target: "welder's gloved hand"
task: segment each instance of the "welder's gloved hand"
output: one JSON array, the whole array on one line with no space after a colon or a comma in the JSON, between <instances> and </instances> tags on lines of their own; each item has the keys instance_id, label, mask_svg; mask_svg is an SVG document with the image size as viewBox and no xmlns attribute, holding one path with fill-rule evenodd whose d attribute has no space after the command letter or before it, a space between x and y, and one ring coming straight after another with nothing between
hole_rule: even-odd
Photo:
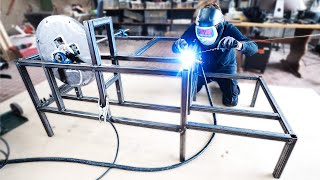
<instances>
[{"instance_id":1,"label":"welder's gloved hand","mask_svg":"<svg viewBox=\"0 0 320 180\"><path fill-rule=\"evenodd\" d=\"M225 50L229 50L233 48L238 49L236 50L241 50L242 48L242 43L233 38L234 37L227 36L220 40L219 45L218 43L218 48L222 50L224 52Z\"/></svg>"},{"instance_id":2,"label":"welder's gloved hand","mask_svg":"<svg viewBox=\"0 0 320 180\"><path fill-rule=\"evenodd\" d=\"M187 49L188 47L188 42L187 44L186 40L182 39L179 38L175 43L175 45L179 52L181 52Z\"/></svg>"}]
</instances>

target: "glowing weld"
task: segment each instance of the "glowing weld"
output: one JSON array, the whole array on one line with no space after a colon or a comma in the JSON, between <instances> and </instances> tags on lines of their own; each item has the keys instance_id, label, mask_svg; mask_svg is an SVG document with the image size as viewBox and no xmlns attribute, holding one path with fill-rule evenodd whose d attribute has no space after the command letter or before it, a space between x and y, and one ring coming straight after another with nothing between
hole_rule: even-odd
<instances>
[{"instance_id":1,"label":"glowing weld","mask_svg":"<svg viewBox=\"0 0 320 180\"><path fill-rule=\"evenodd\" d=\"M181 53L179 57L179 58L182 63L182 69L189 69L197 60L196 61L196 56L194 52L193 51L188 49L189 50L186 50L182 52Z\"/></svg>"}]
</instances>

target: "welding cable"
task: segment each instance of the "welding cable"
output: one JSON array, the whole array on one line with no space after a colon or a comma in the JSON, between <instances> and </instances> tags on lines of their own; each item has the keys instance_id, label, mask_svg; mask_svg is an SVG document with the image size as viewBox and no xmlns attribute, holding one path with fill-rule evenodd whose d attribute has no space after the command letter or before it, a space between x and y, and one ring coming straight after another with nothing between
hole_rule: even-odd
<instances>
[{"instance_id":1,"label":"welding cable","mask_svg":"<svg viewBox=\"0 0 320 180\"><path fill-rule=\"evenodd\" d=\"M190 162L196 159L197 158L206 150L213 140L215 136L215 133L212 133L212 134L208 141L202 149L194 155L188 159L182 162L168 166L160 167L152 167L154 168L146 167L140 167L123 165L111 163L94 161L81 159L72 158L54 157L45 157L29 158L13 159L5 161L0 161L0 162L8 164L24 163L31 162L49 162L47 161L56 162L66 162L83 164L87 165L112 168L125 170L129 171L148 172L152 172L163 171L177 168ZM214 120L214 125L218 125L215 117ZM9 147L7 143L5 143L7 147L8 150L10 148ZM5 142L7 142L3 139L0 139ZM212 104L212 100L210 100L211 102Z\"/></svg>"},{"instance_id":2,"label":"welding cable","mask_svg":"<svg viewBox=\"0 0 320 180\"><path fill-rule=\"evenodd\" d=\"M301 38L312 37L316 37L320 36L320 34L312 34L308 35L294 36L291 37L273 38L266 39L256 40L253 42L259 42L272 41L281 40L290 39ZM247 43L246 41L245 43Z\"/></svg>"},{"instance_id":3,"label":"welding cable","mask_svg":"<svg viewBox=\"0 0 320 180\"><path fill-rule=\"evenodd\" d=\"M129 171L148 172L152 172L163 171L177 168L190 162L194 160L200 156L208 147L211 143L215 136L215 133L213 133L206 144L205 145L201 150L194 155L188 159L182 162L168 166L160 167L152 167L154 168L146 167L142 167L130 166L118 164L103 162L94 161L81 159L73 158L53 157L45 157L27 158L15 159L0 161L0 162L8 164L26 163L29 162L63 162L76 163L94 166L105 167L106 167L125 170ZM214 119L214 125L216 125L216 119Z\"/></svg>"},{"instance_id":4,"label":"welding cable","mask_svg":"<svg viewBox=\"0 0 320 180\"><path fill-rule=\"evenodd\" d=\"M117 144L115 156L113 161L112 164L115 164L116 161L118 156L120 143L120 140L118 132L114 124L109 119L107 120L114 130L115 134L116 134ZM104 173L97 178L97 180L99 180L105 176L112 168L110 166Z\"/></svg>"},{"instance_id":5,"label":"welding cable","mask_svg":"<svg viewBox=\"0 0 320 180\"><path fill-rule=\"evenodd\" d=\"M94 161L81 159L74 158L52 157L45 157L27 158L15 159L0 161L0 162L8 164L26 163L29 162L63 162L76 163L94 166L105 167L106 167L125 170L129 171L148 172L152 172L163 171L177 168L190 162L194 160L200 156L208 147L211 143L215 136L215 133L212 133L212 134L208 141L202 149L194 155L188 159L182 162L168 166L160 167L140 167L123 165L111 163ZM218 124L217 123L216 119L214 119L214 125ZM7 149L9 147L6 142Z\"/></svg>"},{"instance_id":6,"label":"welding cable","mask_svg":"<svg viewBox=\"0 0 320 180\"><path fill-rule=\"evenodd\" d=\"M3 162L0 166L0 170L1 169L5 166L7 162L9 157L7 153L2 150L0 150L0 153L3 154L3 155L5 158Z\"/></svg>"},{"instance_id":7,"label":"welding cable","mask_svg":"<svg viewBox=\"0 0 320 180\"><path fill-rule=\"evenodd\" d=\"M148 172L152 172L163 171L177 168L188 163L192 161L201 155L208 147L211 143L215 135L215 133L213 133L210 138L209 140L201 150L194 155L188 159L182 162L168 166L160 167L151 167L153 168L147 167L143 167L129 166L125 165L102 162L88 160L73 158L53 157L42 157L30 158L12 159L7 161L7 164L28 163L26 162L49 162L47 161L56 162L66 162L83 164L95 166L106 167L125 170L129 171Z\"/></svg>"},{"instance_id":8,"label":"welding cable","mask_svg":"<svg viewBox=\"0 0 320 180\"><path fill-rule=\"evenodd\" d=\"M9 157L10 153L10 149L9 145L7 141L1 137L0 138L1 142L2 141L6 148L6 152L0 149L0 151L4 156L5 158L2 162L0 166L0 170L1 169L7 164Z\"/></svg>"},{"instance_id":9,"label":"welding cable","mask_svg":"<svg viewBox=\"0 0 320 180\"><path fill-rule=\"evenodd\" d=\"M28 158L14 159L8 160L7 158L10 156L6 156L6 159L7 160L1 161L3 165L8 164L25 163L30 162L63 162L76 163L94 166L106 167L110 167L109 168L105 173L101 175L98 179L100 179L112 168L125 170L129 171L148 172L153 172L169 170L177 168L186 164L196 159L197 158L206 150L213 140L215 136L215 133L212 133L212 134L208 141L201 150L188 159L179 163L167 166L161 167L140 167L123 165L114 163L116 161L119 149L119 147L118 147L117 146L116 156L113 163L102 162L74 158L52 157L44 157ZM206 90L207 92L209 101L211 106L213 106L213 103L206 79L205 82ZM119 146L119 138L118 133L112 122L111 124L115 131L117 135L117 139L118 145ZM217 122L214 112L213 115L213 124L217 126ZM9 155L9 146L7 142L6 144L6 141L0 137L7 147L8 151L7 155ZM202 71L203 77L206 78L204 72L203 67L201 67Z\"/></svg>"},{"instance_id":10,"label":"welding cable","mask_svg":"<svg viewBox=\"0 0 320 180\"><path fill-rule=\"evenodd\" d=\"M320 36L320 34L313 34L309 35L305 35L297 36L288 37L278 38L273 38L265 39L250 41L242 42L240 43L244 44L250 43L255 42L253 43L258 42L270 42L280 40L290 39L301 38L312 37L316 37ZM213 48L211 49L210 49L198 52L198 54L205 53L203 52L217 51L221 49L219 48Z\"/></svg>"}]
</instances>

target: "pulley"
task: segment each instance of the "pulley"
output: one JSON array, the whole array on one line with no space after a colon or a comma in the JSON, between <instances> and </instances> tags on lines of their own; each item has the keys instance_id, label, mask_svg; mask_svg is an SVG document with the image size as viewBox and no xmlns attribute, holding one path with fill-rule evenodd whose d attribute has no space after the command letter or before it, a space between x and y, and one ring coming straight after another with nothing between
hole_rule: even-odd
<instances>
[{"instance_id":1,"label":"pulley","mask_svg":"<svg viewBox=\"0 0 320 180\"><path fill-rule=\"evenodd\" d=\"M38 50L41 60L44 61L57 63L64 64L92 64L87 39L83 25L70 17L61 15L53 15L55 16L50 16L42 20L38 26L36 33L37 45ZM54 68L53 71L55 77L63 82L72 86L83 86L89 84L93 80L94 74L92 71L88 71L68 69L62 69Z\"/></svg>"}]
</instances>

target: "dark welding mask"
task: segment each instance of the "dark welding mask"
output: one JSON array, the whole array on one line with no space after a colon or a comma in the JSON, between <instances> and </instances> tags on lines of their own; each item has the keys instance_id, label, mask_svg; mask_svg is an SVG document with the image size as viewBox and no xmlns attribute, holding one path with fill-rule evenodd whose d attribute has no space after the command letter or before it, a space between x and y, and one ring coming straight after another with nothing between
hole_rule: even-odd
<instances>
[{"instance_id":1,"label":"dark welding mask","mask_svg":"<svg viewBox=\"0 0 320 180\"><path fill-rule=\"evenodd\" d=\"M220 9L205 7L200 10L197 16L195 29L198 40L204 45L208 46L213 45L216 41L219 35L219 33L223 33L224 21L224 17Z\"/></svg>"}]
</instances>

